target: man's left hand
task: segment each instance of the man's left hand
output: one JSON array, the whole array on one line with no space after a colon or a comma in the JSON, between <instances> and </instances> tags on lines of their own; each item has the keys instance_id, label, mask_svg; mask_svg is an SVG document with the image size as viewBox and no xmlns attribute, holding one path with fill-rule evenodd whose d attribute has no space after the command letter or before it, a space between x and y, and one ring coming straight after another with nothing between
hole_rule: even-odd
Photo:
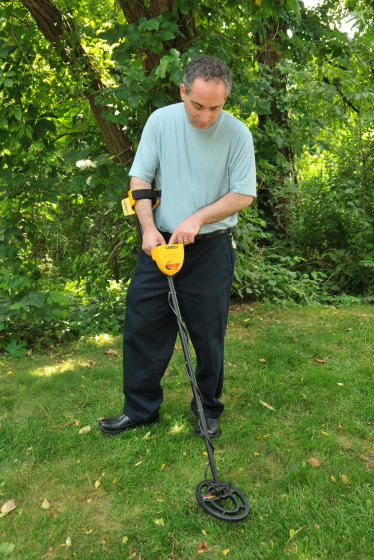
<instances>
[{"instance_id":1,"label":"man's left hand","mask_svg":"<svg viewBox=\"0 0 374 560\"><path fill-rule=\"evenodd\" d=\"M180 244L187 245L195 242L194 241L195 237L198 233L202 224L200 222L195 214L193 214L187 218L180 223L173 232L168 244Z\"/></svg>"}]
</instances>

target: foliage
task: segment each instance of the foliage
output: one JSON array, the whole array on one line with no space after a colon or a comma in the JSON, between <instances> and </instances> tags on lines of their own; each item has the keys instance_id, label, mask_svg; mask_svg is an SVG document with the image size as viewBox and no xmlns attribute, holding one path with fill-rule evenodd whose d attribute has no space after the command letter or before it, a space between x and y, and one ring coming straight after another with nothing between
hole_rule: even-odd
<instances>
[{"instance_id":1,"label":"foliage","mask_svg":"<svg viewBox=\"0 0 374 560\"><path fill-rule=\"evenodd\" d=\"M327 292L324 286L326 276L324 272L315 270L307 271L303 270L304 259L286 251L284 246L277 246L264 229L265 223L261 220L254 221L248 216L245 224L242 220L239 227L235 228L234 235L237 247L235 272L234 273L233 293L241 298L281 303L292 302L302 304L318 301L325 297ZM260 245L265 239L268 244Z\"/></svg>"},{"instance_id":2,"label":"foliage","mask_svg":"<svg viewBox=\"0 0 374 560\"><path fill-rule=\"evenodd\" d=\"M5 271L0 283L0 349L13 356L19 356L30 354L33 350L48 347L91 333L104 332L117 334L123 326L127 287L125 283L112 281L108 285L105 290L87 297L87 285L80 285L74 282L56 284L56 279L53 279L53 287L49 280L41 280L39 286L33 290L21 289L13 278L9 278L9 271ZM26 279L24 288L28 288Z\"/></svg>"},{"instance_id":3,"label":"foliage","mask_svg":"<svg viewBox=\"0 0 374 560\"><path fill-rule=\"evenodd\" d=\"M316 267L325 270L329 278L326 286L331 293L347 292L353 294L371 293L373 289L374 249L374 196L372 188L374 176L373 142L371 128L371 124L360 121L351 123L349 129L342 131L328 153L319 151L305 159L303 174L303 189L299 194L292 227L290 229L295 250Z\"/></svg>"}]
</instances>

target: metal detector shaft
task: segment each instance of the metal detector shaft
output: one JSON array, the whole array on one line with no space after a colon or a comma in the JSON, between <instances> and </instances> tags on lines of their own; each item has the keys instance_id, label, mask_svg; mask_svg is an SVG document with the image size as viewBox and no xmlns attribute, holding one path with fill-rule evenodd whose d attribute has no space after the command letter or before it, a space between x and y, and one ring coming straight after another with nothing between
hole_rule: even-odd
<instances>
[{"instance_id":1,"label":"metal detector shaft","mask_svg":"<svg viewBox=\"0 0 374 560\"><path fill-rule=\"evenodd\" d=\"M163 274L167 275L169 291L169 303L176 317L185 360L186 372L190 380L194 397L196 402L197 413L209 460L209 464L213 479L206 479L198 484L195 491L195 496L199 504L205 512L221 520L233 522L243 520L249 514L249 503L243 494L229 482L223 482L219 480L214 457L214 449L209 437L207 425L203 409L202 397L198 387L188 345L188 335L183 323L174 285L173 276L181 269L184 259L184 246L180 244L172 245L159 245L152 250L152 257Z\"/></svg>"},{"instance_id":2,"label":"metal detector shaft","mask_svg":"<svg viewBox=\"0 0 374 560\"><path fill-rule=\"evenodd\" d=\"M181 341L185 359L185 364L188 376L191 382L192 389L195 400L196 401L197 411L208 456L210 468L211 470L214 482L218 484L219 482L218 474L214 458L213 447L207 435L208 431L205 417L203 409L203 405L199 391L197 389L197 383L189 349L187 337L184 328L178 302L174 285L173 276L167 276L170 294L177 321Z\"/></svg>"}]
</instances>

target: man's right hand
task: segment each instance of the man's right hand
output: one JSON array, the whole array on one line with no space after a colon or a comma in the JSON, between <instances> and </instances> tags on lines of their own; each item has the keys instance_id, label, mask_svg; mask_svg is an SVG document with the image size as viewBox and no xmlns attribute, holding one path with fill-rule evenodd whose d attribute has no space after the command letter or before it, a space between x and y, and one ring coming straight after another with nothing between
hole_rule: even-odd
<instances>
[{"instance_id":1,"label":"man's right hand","mask_svg":"<svg viewBox=\"0 0 374 560\"><path fill-rule=\"evenodd\" d=\"M151 252L157 245L165 245L166 243L163 237L157 229L154 223L151 200L147 199L137 199L134 208L143 233L142 244L142 249L147 255L151 256ZM130 187L135 191L138 189L152 189L151 184L139 178L132 176L130 182Z\"/></svg>"},{"instance_id":2,"label":"man's right hand","mask_svg":"<svg viewBox=\"0 0 374 560\"><path fill-rule=\"evenodd\" d=\"M151 256L151 251L159 245L165 245L166 241L159 231L155 228L149 231L143 231L142 249L147 255Z\"/></svg>"}]
</instances>

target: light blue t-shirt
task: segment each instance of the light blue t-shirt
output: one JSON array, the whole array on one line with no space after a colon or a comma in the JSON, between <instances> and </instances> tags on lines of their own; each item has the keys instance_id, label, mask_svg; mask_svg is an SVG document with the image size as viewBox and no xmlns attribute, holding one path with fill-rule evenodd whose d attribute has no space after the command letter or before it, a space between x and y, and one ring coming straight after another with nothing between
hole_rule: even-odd
<instances>
[{"instance_id":1,"label":"light blue t-shirt","mask_svg":"<svg viewBox=\"0 0 374 560\"><path fill-rule=\"evenodd\" d=\"M160 203L154 210L154 218L156 226L159 230L172 233L179 223L197 210L214 202L230 191L241 194L256 195L256 185L255 162L252 136L245 124L223 110L213 125L206 129L195 128L188 119L182 102L157 110L150 116L144 128L139 146L129 174L151 183L155 178L156 188L162 191ZM199 233L206 233L234 226L238 222L235 214L223 220L202 226Z\"/></svg>"}]
</instances>

